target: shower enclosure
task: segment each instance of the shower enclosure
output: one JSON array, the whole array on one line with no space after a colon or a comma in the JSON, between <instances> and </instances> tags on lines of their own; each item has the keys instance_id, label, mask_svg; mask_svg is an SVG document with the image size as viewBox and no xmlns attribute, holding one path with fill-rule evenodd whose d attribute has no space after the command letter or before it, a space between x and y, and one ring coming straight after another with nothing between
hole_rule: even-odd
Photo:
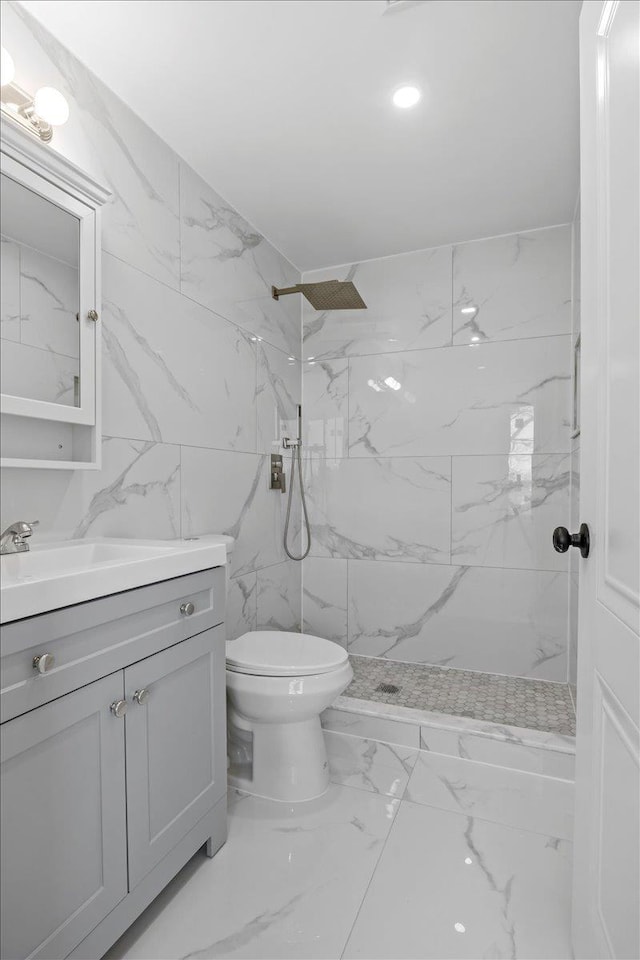
<instances>
[{"instance_id":1,"label":"shower enclosure","mask_svg":"<svg viewBox=\"0 0 640 960\"><path fill-rule=\"evenodd\" d=\"M434 697L433 682L459 684L459 713L572 734L573 706L568 683L575 680L575 640L570 647L569 590L571 556L554 552L551 535L556 526L571 526L571 491L576 489L578 453L572 411L573 350L579 313L576 295L577 249L573 223L504 236L441 247L305 274L304 282L322 282L331 274L356 283L367 304L367 311L323 312L303 303L303 373L304 423L302 459L311 531L311 550L303 565L303 630L343 643L355 660L357 697L402 705L411 688L424 708L456 700ZM374 690L384 679L385 665L396 694ZM526 707L537 699L546 705L537 720Z\"/></svg>"}]
</instances>

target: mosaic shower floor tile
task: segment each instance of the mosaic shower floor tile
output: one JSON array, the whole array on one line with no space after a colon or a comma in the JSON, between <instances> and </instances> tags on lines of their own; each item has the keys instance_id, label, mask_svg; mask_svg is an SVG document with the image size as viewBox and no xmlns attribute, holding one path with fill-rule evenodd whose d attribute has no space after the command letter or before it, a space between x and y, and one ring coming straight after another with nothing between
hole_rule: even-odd
<instances>
[{"instance_id":1,"label":"mosaic shower floor tile","mask_svg":"<svg viewBox=\"0 0 640 960\"><path fill-rule=\"evenodd\" d=\"M350 656L355 677L343 696L394 705L550 732L571 736L575 736L575 712L568 684L544 681L356 656Z\"/></svg>"}]
</instances>

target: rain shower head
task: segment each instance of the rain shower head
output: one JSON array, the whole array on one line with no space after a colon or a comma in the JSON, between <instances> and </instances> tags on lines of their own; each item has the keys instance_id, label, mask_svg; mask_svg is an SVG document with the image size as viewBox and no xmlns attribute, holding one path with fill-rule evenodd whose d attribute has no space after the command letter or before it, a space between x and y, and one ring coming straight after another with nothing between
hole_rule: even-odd
<instances>
[{"instance_id":1,"label":"rain shower head","mask_svg":"<svg viewBox=\"0 0 640 960\"><path fill-rule=\"evenodd\" d=\"M302 293L314 309L320 311L366 309L366 305L352 281L343 281L331 280L313 283L301 283L290 287L280 288L272 287L272 297L277 300L282 296L294 293Z\"/></svg>"}]
</instances>

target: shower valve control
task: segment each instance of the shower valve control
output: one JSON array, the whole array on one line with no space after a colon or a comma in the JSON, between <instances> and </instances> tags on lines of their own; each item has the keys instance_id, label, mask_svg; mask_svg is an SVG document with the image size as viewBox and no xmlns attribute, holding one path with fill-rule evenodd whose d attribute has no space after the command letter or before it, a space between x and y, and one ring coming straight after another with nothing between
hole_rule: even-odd
<instances>
[{"instance_id":1,"label":"shower valve control","mask_svg":"<svg viewBox=\"0 0 640 960\"><path fill-rule=\"evenodd\" d=\"M283 457L279 454L272 454L270 468L270 489L279 491L284 494L286 491L286 479L283 466Z\"/></svg>"}]
</instances>

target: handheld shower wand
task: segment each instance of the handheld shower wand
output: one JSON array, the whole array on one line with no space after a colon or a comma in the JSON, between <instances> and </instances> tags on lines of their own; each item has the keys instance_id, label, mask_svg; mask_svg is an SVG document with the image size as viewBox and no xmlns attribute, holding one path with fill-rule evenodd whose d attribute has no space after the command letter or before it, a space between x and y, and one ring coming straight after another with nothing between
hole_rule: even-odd
<instances>
[{"instance_id":1,"label":"handheld shower wand","mask_svg":"<svg viewBox=\"0 0 640 960\"><path fill-rule=\"evenodd\" d=\"M295 561L302 561L309 555L311 544L311 535L303 481L301 456L302 442L302 407L298 404L297 409L298 435L297 439L283 438L283 447L291 450L291 471L283 541L284 550L288 557ZM301 502L303 512L307 543L306 548L300 556L293 554L288 546L290 518L295 477L296 463L297 461Z\"/></svg>"}]
</instances>

